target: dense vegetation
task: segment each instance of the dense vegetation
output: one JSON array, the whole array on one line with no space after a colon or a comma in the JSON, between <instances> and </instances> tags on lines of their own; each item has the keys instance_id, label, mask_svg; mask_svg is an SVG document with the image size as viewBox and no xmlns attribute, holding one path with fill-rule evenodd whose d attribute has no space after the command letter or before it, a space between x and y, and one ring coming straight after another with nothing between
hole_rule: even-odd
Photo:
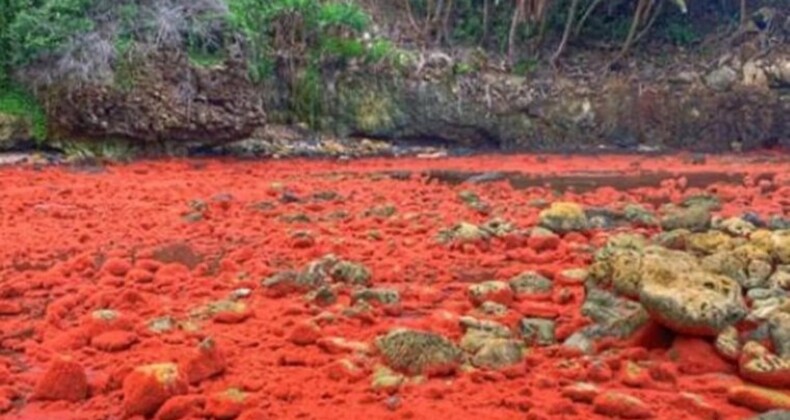
<instances>
[{"instance_id":1,"label":"dense vegetation","mask_svg":"<svg viewBox=\"0 0 790 420\"><path fill-rule=\"evenodd\" d=\"M87 84L111 84L123 88L135 84L129 69L157 53L185 54L194 65L210 66L228 59L245 59L254 82L264 83L274 78L288 85L288 106L297 119L316 125L320 112L322 79L330 72L337 72L351 63L365 65L399 57L384 34L376 35L369 10L397 9L415 47L479 46L495 53L505 54L514 71L546 59L556 65L569 43L581 39L620 44L620 60L637 42L652 33L674 43L693 43L699 37L690 20L684 16L688 6L681 0L268 0L0 0L0 87L0 107L17 107L10 111L37 109L28 93L55 86L70 89ZM719 0L714 2L720 16L736 21L744 0Z\"/></svg>"}]
</instances>

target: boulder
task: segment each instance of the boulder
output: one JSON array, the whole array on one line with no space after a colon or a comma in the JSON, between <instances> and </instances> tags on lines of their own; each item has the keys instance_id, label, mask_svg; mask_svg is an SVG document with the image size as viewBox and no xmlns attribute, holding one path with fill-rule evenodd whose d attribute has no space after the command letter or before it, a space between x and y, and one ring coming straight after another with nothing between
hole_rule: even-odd
<instances>
[{"instance_id":1,"label":"boulder","mask_svg":"<svg viewBox=\"0 0 790 420\"><path fill-rule=\"evenodd\" d=\"M526 271L510 279L508 283L516 296L543 295L550 294L553 288L553 281L534 271Z\"/></svg>"},{"instance_id":2,"label":"boulder","mask_svg":"<svg viewBox=\"0 0 790 420\"><path fill-rule=\"evenodd\" d=\"M517 340L500 338L494 338L485 341L481 348L477 351L471 359L471 363L478 368L484 368L497 369L513 365L519 362L523 359L524 351L524 344Z\"/></svg>"},{"instance_id":3,"label":"boulder","mask_svg":"<svg viewBox=\"0 0 790 420\"><path fill-rule=\"evenodd\" d=\"M735 70L728 66L723 66L712 71L705 76L705 83L710 88L717 91L725 91L731 88L738 80L738 75Z\"/></svg>"},{"instance_id":4,"label":"boulder","mask_svg":"<svg viewBox=\"0 0 790 420\"><path fill-rule=\"evenodd\" d=\"M425 375L430 376L450 374L455 372L461 364L463 353L452 341L438 334L427 332L405 329L396 329L384 336L377 338L376 344L388 366L398 371L411 375Z\"/></svg>"},{"instance_id":5,"label":"boulder","mask_svg":"<svg viewBox=\"0 0 790 420\"><path fill-rule=\"evenodd\" d=\"M709 208L703 205L692 205L694 206L683 208L674 208L669 210L661 219L661 226L663 230L668 231L679 229L685 229L694 232L704 231L710 227L711 220L711 216Z\"/></svg>"},{"instance_id":6,"label":"boulder","mask_svg":"<svg viewBox=\"0 0 790 420\"><path fill-rule=\"evenodd\" d=\"M539 225L557 233L566 233L572 231L584 230L588 228L588 220L584 210L581 206L575 203L565 202L555 202L547 209L542 211L539 215Z\"/></svg>"},{"instance_id":7,"label":"boulder","mask_svg":"<svg viewBox=\"0 0 790 420\"><path fill-rule=\"evenodd\" d=\"M712 336L718 335L724 328L737 322L746 316L747 310L742 298L740 285L734 280L728 277L704 271L699 266L694 259L676 251L655 252L651 257L645 256L642 267L642 284L639 296L640 301L652 318L669 329L682 334Z\"/></svg>"},{"instance_id":8,"label":"boulder","mask_svg":"<svg viewBox=\"0 0 790 420\"><path fill-rule=\"evenodd\" d=\"M164 140L185 144L212 145L248 138L255 129L265 125L266 117L254 85L249 78L246 64L239 60L230 60L220 65L207 68L191 64L188 57L171 49L166 52L159 52L142 66L136 67L133 82L128 90L112 84L88 84L73 87L68 95L49 92L49 121L54 131L66 137L87 138L121 138L151 144ZM174 80L181 81L178 89L174 88Z\"/></svg>"}]
</instances>

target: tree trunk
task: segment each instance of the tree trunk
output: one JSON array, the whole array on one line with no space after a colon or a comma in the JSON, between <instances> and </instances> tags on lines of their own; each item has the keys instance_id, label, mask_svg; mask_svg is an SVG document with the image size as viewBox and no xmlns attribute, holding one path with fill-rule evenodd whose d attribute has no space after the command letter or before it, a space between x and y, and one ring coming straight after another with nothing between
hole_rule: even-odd
<instances>
[{"instance_id":1,"label":"tree trunk","mask_svg":"<svg viewBox=\"0 0 790 420\"><path fill-rule=\"evenodd\" d=\"M484 46L486 45L488 41L490 21L490 0L484 0L483 19L483 33L480 42L481 45Z\"/></svg>"},{"instance_id":2,"label":"tree trunk","mask_svg":"<svg viewBox=\"0 0 790 420\"><path fill-rule=\"evenodd\" d=\"M649 2L652 0L638 0L637 6L628 35L620 51L613 61L609 65L610 68L621 60L628 52L635 38L640 23L642 22L644 13L649 7Z\"/></svg>"},{"instance_id":3,"label":"tree trunk","mask_svg":"<svg viewBox=\"0 0 790 420\"><path fill-rule=\"evenodd\" d=\"M574 24L576 12L578 7L579 0L572 0L572 2L568 14L565 27L562 38L560 44L555 52L551 58L551 64L556 65L557 61L565 48Z\"/></svg>"},{"instance_id":4,"label":"tree trunk","mask_svg":"<svg viewBox=\"0 0 790 420\"><path fill-rule=\"evenodd\" d=\"M507 57L508 61L512 66L515 53L515 44L517 32L518 25L520 24L522 19L521 14L523 10L524 0L517 0L515 10L514 10L511 22L508 39L508 50Z\"/></svg>"}]
</instances>

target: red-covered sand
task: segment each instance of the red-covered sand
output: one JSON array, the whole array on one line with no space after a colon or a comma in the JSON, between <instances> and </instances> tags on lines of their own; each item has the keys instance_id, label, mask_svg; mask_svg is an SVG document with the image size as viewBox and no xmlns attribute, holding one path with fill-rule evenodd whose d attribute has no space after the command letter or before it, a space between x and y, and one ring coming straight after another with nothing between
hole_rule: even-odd
<instances>
[{"instance_id":1,"label":"red-covered sand","mask_svg":"<svg viewBox=\"0 0 790 420\"><path fill-rule=\"evenodd\" d=\"M719 360L708 343L692 340L669 354L666 343L650 336L638 346L615 351L594 360L563 352L559 346L533 350L522 363L502 371L480 371L407 384L392 392L371 389L371 372L380 360L375 354L364 358L331 343L333 336L367 344L396 326L436 331L457 341L462 334L457 318L475 310L466 292L470 282L507 278L531 268L552 276L565 268L586 267L591 255L582 244L600 245L610 233L573 234L547 249L535 250L525 241L492 241L488 247L469 246L449 248L436 242L436 233L461 221L480 223L495 215L526 229L535 225L539 209L527 204L536 199L575 201L588 206L620 207L631 201L654 204L676 200L695 192L683 175L714 172L745 177L740 184L709 185L724 201L722 215L755 211L763 215L786 214L790 203L790 159L779 156L711 158L703 165L693 165L678 157L580 157L488 156L442 160L386 159L345 163L308 161L257 162L189 161L140 162L93 172L50 167L38 171L21 167L0 168L0 408L9 418L46 419L113 419L129 413L153 413L167 399L160 418L233 417L241 412L244 419L513 418L607 418L594 412L590 394L567 386L583 380L646 402L632 414L666 419L745 418L755 413L727 402L727 389L740 382L729 364ZM306 303L301 293L279 298L267 297L260 288L260 280L288 268L296 269L328 253L365 264L373 272L373 285L400 290L403 310L356 318L343 315L351 300L347 294L325 309ZM618 172L635 178L642 171L663 171L675 174L659 188L644 187L625 192L610 187L559 196L544 188L513 189L506 181L456 186L426 180L419 173L431 169L521 172L546 175L596 171ZM560 340L588 322L578 313L585 294L582 285L564 285L544 300L513 302L504 323L513 326L524 315L555 316ZM158 335L148 330L150 320L171 315L177 325L208 303L220 301L239 288L252 289L240 306ZM467 207L457 196L462 189L476 192L493 210L487 216ZM124 397L142 389L153 399L131 407ZM601 413L620 400L598 392L596 405ZM413 171L409 180L381 175L381 171ZM365 214L389 204L397 210L392 216ZM323 201L312 196L331 190L343 198ZM634 361L654 361L644 372ZM162 363L143 372L136 367ZM284 192L300 200L281 200ZM162 249L170 245L170 255L163 258Z\"/></svg>"}]
</instances>

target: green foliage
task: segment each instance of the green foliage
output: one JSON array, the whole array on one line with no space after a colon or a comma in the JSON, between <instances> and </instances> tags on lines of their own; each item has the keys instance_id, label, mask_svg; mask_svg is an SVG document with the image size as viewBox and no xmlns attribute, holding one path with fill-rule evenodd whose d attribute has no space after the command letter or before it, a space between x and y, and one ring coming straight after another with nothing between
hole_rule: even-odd
<instances>
[{"instance_id":1,"label":"green foliage","mask_svg":"<svg viewBox=\"0 0 790 420\"><path fill-rule=\"evenodd\" d=\"M390 41L383 39L377 39L370 44L366 54L366 60L369 64L374 63L378 63L382 61L394 58L396 50L392 43Z\"/></svg>"},{"instance_id":2,"label":"green foliage","mask_svg":"<svg viewBox=\"0 0 790 420\"><path fill-rule=\"evenodd\" d=\"M674 20L666 24L664 31L665 38L674 45L685 46L691 45L699 39L699 35L697 34L693 25L687 21L683 22L679 22Z\"/></svg>"},{"instance_id":3,"label":"green foliage","mask_svg":"<svg viewBox=\"0 0 790 420\"><path fill-rule=\"evenodd\" d=\"M513 69L513 73L520 76L527 76L533 73L537 68L540 62L535 58L529 58L520 60L516 63Z\"/></svg>"},{"instance_id":4,"label":"green foliage","mask_svg":"<svg viewBox=\"0 0 790 420\"><path fill-rule=\"evenodd\" d=\"M9 83L12 69L12 40L10 27L15 20L18 13L31 5L29 0L0 0L0 87Z\"/></svg>"},{"instance_id":5,"label":"green foliage","mask_svg":"<svg viewBox=\"0 0 790 420\"><path fill-rule=\"evenodd\" d=\"M347 1L295 0L228 0L230 25L243 36L247 44L251 74L254 80L261 81L273 74L275 57L280 50L287 50L292 54L296 53L304 58L317 56L320 61L330 58L350 59L363 56L366 50L359 37L369 24L369 18L356 4ZM383 53L379 48L375 54Z\"/></svg>"},{"instance_id":6,"label":"green foliage","mask_svg":"<svg viewBox=\"0 0 790 420\"><path fill-rule=\"evenodd\" d=\"M9 43L11 48L10 62L15 66L24 66L42 55L57 53L70 38L76 35L86 33L94 29L96 23L86 14L93 4L93 0L58 0L48 1L38 7L28 7L20 10L8 28Z\"/></svg>"},{"instance_id":7,"label":"green foliage","mask_svg":"<svg viewBox=\"0 0 790 420\"><path fill-rule=\"evenodd\" d=\"M191 64L198 67L202 67L206 68L215 66L222 63L225 58L221 53L217 52L209 52L204 50L198 49L188 49L188 56Z\"/></svg>"},{"instance_id":8,"label":"green foliage","mask_svg":"<svg viewBox=\"0 0 790 420\"><path fill-rule=\"evenodd\" d=\"M308 66L296 80L293 87L292 97L292 103L293 111L297 118L307 123L312 127L319 128L321 124L320 117L323 113L324 104L323 101L322 86L323 82L317 67L313 66Z\"/></svg>"},{"instance_id":9,"label":"green foliage","mask_svg":"<svg viewBox=\"0 0 790 420\"><path fill-rule=\"evenodd\" d=\"M28 119L31 125L33 139L39 142L44 141L47 137L47 120L44 110L34 96L19 86L8 86L10 87L0 88L0 113L11 115Z\"/></svg>"}]
</instances>

